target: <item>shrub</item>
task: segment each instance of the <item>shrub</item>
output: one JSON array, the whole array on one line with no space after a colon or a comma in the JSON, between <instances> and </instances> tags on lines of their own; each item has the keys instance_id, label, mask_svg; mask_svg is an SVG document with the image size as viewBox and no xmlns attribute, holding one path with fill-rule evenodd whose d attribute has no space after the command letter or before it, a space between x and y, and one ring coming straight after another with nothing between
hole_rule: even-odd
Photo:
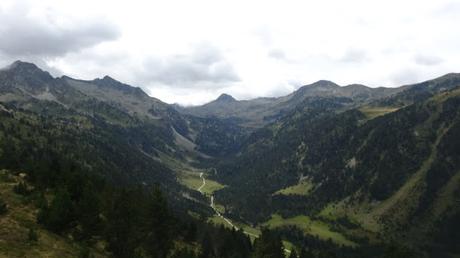
<instances>
[{"instance_id":1,"label":"shrub","mask_svg":"<svg viewBox=\"0 0 460 258\"><path fill-rule=\"evenodd\" d=\"M37 232L32 228L29 228L28 234L28 238L29 242L37 242L39 237Z\"/></svg>"},{"instance_id":2,"label":"shrub","mask_svg":"<svg viewBox=\"0 0 460 258\"><path fill-rule=\"evenodd\" d=\"M1 199L0 200L0 215L1 215L5 214L8 210L7 204Z\"/></svg>"},{"instance_id":3,"label":"shrub","mask_svg":"<svg viewBox=\"0 0 460 258\"><path fill-rule=\"evenodd\" d=\"M26 183L24 182L19 182L18 184L13 187L13 191L17 194L25 196L29 194L30 192Z\"/></svg>"}]
</instances>

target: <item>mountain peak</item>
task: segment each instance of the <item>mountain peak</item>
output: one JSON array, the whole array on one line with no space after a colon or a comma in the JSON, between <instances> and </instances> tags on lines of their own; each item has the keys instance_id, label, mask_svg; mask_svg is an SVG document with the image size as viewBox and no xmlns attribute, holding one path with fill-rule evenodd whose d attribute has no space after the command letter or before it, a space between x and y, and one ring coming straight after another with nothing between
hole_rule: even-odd
<instances>
[{"instance_id":1,"label":"mountain peak","mask_svg":"<svg viewBox=\"0 0 460 258\"><path fill-rule=\"evenodd\" d=\"M93 82L97 83L99 85L109 86L124 87L133 87L122 83L111 77L107 75L106 75L102 78L98 78L93 80Z\"/></svg>"},{"instance_id":2,"label":"mountain peak","mask_svg":"<svg viewBox=\"0 0 460 258\"><path fill-rule=\"evenodd\" d=\"M340 88L341 87L333 82L325 80L320 80L311 84L302 86L298 90L294 92L294 96L301 97L305 95L305 94L309 95L314 94L323 94L327 92L331 92L338 88Z\"/></svg>"},{"instance_id":3,"label":"mountain peak","mask_svg":"<svg viewBox=\"0 0 460 258\"><path fill-rule=\"evenodd\" d=\"M216 100L216 101L225 102L233 102L237 100L230 95L223 93L225 94L221 94Z\"/></svg>"},{"instance_id":4,"label":"mountain peak","mask_svg":"<svg viewBox=\"0 0 460 258\"><path fill-rule=\"evenodd\" d=\"M22 72L29 72L27 73L36 72L47 73L40 69L39 67L32 63L28 62L24 62L20 60L18 60L14 62L5 69L10 70L16 70Z\"/></svg>"},{"instance_id":5,"label":"mountain peak","mask_svg":"<svg viewBox=\"0 0 460 258\"><path fill-rule=\"evenodd\" d=\"M98 78L93 80L92 82L97 85L103 87L114 89L121 91L125 93L141 95L146 95L146 94L143 90L138 87L135 87L121 82L107 75L105 75L102 79Z\"/></svg>"},{"instance_id":6,"label":"mountain peak","mask_svg":"<svg viewBox=\"0 0 460 258\"><path fill-rule=\"evenodd\" d=\"M325 80L320 80L318 81L313 83L309 86L322 87L338 87L340 86L335 83L331 81Z\"/></svg>"},{"instance_id":7,"label":"mountain peak","mask_svg":"<svg viewBox=\"0 0 460 258\"><path fill-rule=\"evenodd\" d=\"M108 75L105 75L102 79L102 80L114 82L118 82L118 81Z\"/></svg>"},{"instance_id":8,"label":"mountain peak","mask_svg":"<svg viewBox=\"0 0 460 258\"><path fill-rule=\"evenodd\" d=\"M26 62L20 60L16 60L16 61L12 63L9 67L10 69L21 68L21 67L24 68L35 69L39 69L36 65L32 63Z\"/></svg>"},{"instance_id":9,"label":"mountain peak","mask_svg":"<svg viewBox=\"0 0 460 258\"><path fill-rule=\"evenodd\" d=\"M33 78L34 80L41 81L43 82L52 80L53 78L48 72L44 71L34 64L29 62L25 62L18 60L2 70L13 74L19 75L19 77L26 78Z\"/></svg>"}]
</instances>

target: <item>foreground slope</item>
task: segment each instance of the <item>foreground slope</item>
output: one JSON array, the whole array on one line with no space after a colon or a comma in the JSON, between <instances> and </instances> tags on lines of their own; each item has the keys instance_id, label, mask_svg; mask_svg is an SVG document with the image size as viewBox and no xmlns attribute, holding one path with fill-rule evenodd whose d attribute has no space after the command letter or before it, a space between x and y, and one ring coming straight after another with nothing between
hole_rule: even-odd
<instances>
[{"instance_id":1,"label":"foreground slope","mask_svg":"<svg viewBox=\"0 0 460 258\"><path fill-rule=\"evenodd\" d=\"M21 177L13 175L7 171L3 170L0 173L0 196L2 201L8 204L8 211L4 214L0 215L0 235L2 236L0 240L0 257L9 257L13 258L26 257L78 257L89 251L96 257L109 257L105 250L87 249L83 246L71 240L47 230L36 222L36 217L38 210L35 206L32 199L18 194L14 192L14 186L23 179Z\"/></svg>"}]
</instances>

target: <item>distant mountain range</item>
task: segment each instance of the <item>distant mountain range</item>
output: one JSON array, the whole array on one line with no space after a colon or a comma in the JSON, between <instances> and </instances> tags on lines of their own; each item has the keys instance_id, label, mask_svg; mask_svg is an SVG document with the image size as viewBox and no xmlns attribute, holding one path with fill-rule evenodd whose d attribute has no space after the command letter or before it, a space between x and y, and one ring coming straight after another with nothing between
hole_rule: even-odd
<instances>
[{"instance_id":1,"label":"distant mountain range","mask_svg":"<svg viewBox=\"0 0 460 258\"><path fill-rule=\"evenodd\" d=\"M231 96L223 93L220 97L213 101L204 105L179 109L181 112L201 117L211 117L233 119L244 126L251 127L261 127L274 121L294 108L308 98L315 97L341 97L353 100L352 105L360 104L377 99L386 97L402 91L405 87L395 88L371 88L363 85L355 84L342 87L332 82L323 80L309 85L303 86L296 91L286 96L271 98L259 98L248 100L237 101Z\"/></svg>"}]
</instances>

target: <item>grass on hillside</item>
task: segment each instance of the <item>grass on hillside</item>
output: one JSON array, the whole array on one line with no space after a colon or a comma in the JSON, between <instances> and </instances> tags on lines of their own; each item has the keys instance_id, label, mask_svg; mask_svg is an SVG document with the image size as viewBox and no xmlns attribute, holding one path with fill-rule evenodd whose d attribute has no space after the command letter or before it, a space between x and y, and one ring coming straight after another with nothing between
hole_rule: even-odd
<instances>
[{"instance_id":1,"label":"grass on hillside","mask_svg":"<svg viewBox=\"0 0 460 258\"><path fill-rule=\"evenodd\" d=\"M219 183L217 181L209 180L211 179L206 179L206 184L202 189L203 193L207 194L205 195L210 195L214 192L219 190L225 187L226 186Z\"/></svg>"},{"instance_id":2,"label":"grass on hillside","mask_svg":"<svg viewBox=\"0 0 460 258\"><path fill-rule=\"evenodd\" d=\"M216 203L214 203L214 208L218 211L223 214L224 212L225 214L225 207L223 205Z\"/></svg>"},{"instance_id":3,"label":"grass on hillside","mask_svg":"<svg viewBox=\"0 0 460 258\"><path fill-rule=\"evenodd\" d=\"M253 242L261 232L258 228L254 228L246 224L239 222L232 221L232 222L238 229L242 229L250 238ZM232 228L223 218L216 215L213 215L215 216L210 217L208 221L213 223L217 225L222 225L227 228L231 229Z\"/></svg>"},{"instance_id":4,"label":"grass on hillside","mask_svg":"<svg viewBox=\"0 0 460 258\"><path fill-rule=\"evenodd\" d=\"M187 173L187 174L180 175L179 180L183 185L191 189L196 190L203 184L203 180L197 175Z\"/></svg>"},{"instance_id":5,"label":"grass on hillside","mask_svg":"<svg viewBox=\"0 0 460 258\"><path fill-rule=\"evenodd\" d=\"M437 217L439 216L448 209L452 206L455 205L456 200L455 195L455 193L460 185L460 171L458 171L455 175L451 177L451 178L439 192L438 196L434 202L433 209L433 215Z\"/></svg>"},{"instance_id":6,"label":"grass on hillside","mask_svg":"<svg viewBox=\"0 0 460 258\"><path fill-rule=\"evenodd\" d=\"M347 217L352 221L360 225L366 230L373 232L379 232L382 228L382 224L378 222L383 216L390 217L392 221L396 222L407 220L409 216L410 210L414 209L421 192L424 177L434 161L437 154L437 146L443 135L449 129L445 128L441 128L437 138L432 146L430 155L422 164L420 168L406 180L406 182L386 200L379 202L375 202L365 201L351 205L347 205L345 200L335 204L330 204L319 213L320 216L329 220L334 220L340 217ZM440 111L438 107L431 116L427 119L425 123L417 127L414 133L421 134L429 127L429 132L433 126L433 122L438 118ZM364 107L359 109L369 117L383 114L386 112L391 112L391 108L384 108ZM459 95L460 91L453 91L455 92L444 93L432 99L434 101L439 101L450 97Z\"/></svg>"},{"instance_id":7,"label":"grass on hillside","mask_svg":"<svg viewBox=\"0 0 460 258\"><path fill-rule=\"evenodd\" d=\"M81 247L77 244L68 239L45 230L42 226L36 223L36 218L37 210L32 202L29 198L19 195L13 192L13 187L21 180L3 169L0 173L0 197L8 206L8 210L6 214L0 215L0 257L10 258L15 257L57 257L61 258L72 257L78 257L81 251ZM29 241L29 229L31 228L38 234L38 241ZM108 257L101 251L90 250L94 257Z\"/></svg>"},{"instance_id":8,"label":"grass on hillside","mask_svg":"<svg viewBox=\"0 0 460 258\"><path fill-rule=\"evenodd\" d=\"M261 234L261 231L257 228L250 227L249 225L239 222L232 222L238 229L242 229L249 237L252 243L257 237L257 236ZM231 226L222 218L216 215L215 215L209 219L209 222L211 222L217 225L223 225L227 228L231 228ZM289 250L293 250L295 247L291 242L284 240L283 239L282 243L285 249ZM286 252L286 256L288 256L289 252Z\"/></svg>"},{"instance_id":9,"label":"grass on hillside","mask_svg":"<svg viewBox=\"0 0 460 258\"><path fill-rule=\"evenodd\" d=\"M306 181L302 181L301 183L295 185L279 190L273 194L290 195L301 195L306 196L310 193L312 188L313 188L313 184L310 182Z\"/></svg>"},{"instance_id":10,"label":"grass on hillside","mask_svg":"<svg viewBox=\"0 0 460 258\"><path fill-rule=\"evenodd\" d=\"M338 244L346 246L356 246L356 243L349 240L343 235L340 233L332 231L328 225L324 222L316 220L312 220L309 216L297 216L289 218L282 218L280 215L274 214L271 219L264 223L263 226L268 226L269 228L273 228L285 226L289 225L296 226L305 231L305 233L316 236L321 239L326 240L330 239L332 241Z\"/></svg>"},{"instance_id":11,"label":"grass on hillside","mask_svg":"<svg viewBox=\"0 0 460 258\"><path fill-rule=\"evenodd\" d=\"M388 107L371 107L367 106L359 109L366 117L369 120L373 119L380 116L393 112L399 109L400 108Z\"/></svg>"},{"instance_id":12,"label":"grass on hillside","mask_svg":"<svg viewBox=\"0 0 460 258\"><path fill-rule=\"evenodd\" d=\"M199 173L195 172L188 172L177 175L179 176L179 182L185 186L191 189L196 190L203 184L203 180L204 179L200 178ZM211 195L212 193L225 187L225 186L213 180L208 179L205 175L206 185L201 189L204 194L207 195Z\"/></svg>"},{"instance_id":13,"label":"grass on hillside","mask_svg":"<svg viewBox=\"0 0 460 258\"><path fill-rule=\"evenodd\" d=\"M193 190L197 190L203 183L203 179L200 177L200 173L204 173L204 176L206 180L206 185L200 190L206 195L211 195L212 193L225 187L226 186L221 184L216 181L209 179L208 178L204 170L195 168L186 163L180 161L169 157L163 154L160 154L160 158L164 164L177 173L176 174L179 183L180 183L188 188Z\"/></svg>"},{"instance_id":14,"label":"grass on hillside","mask_svg":"<svg viewBox=\"0 0 460 258\"><path fill-rule=\"evenodd\" d=\"M382 225L378 222L377 218L372 215L371 212L375 205L367 202L363 202L359 204L351 205L347 205L345 201L342 201L338 203L331 203L324 208L318 215L320 217L326 220L331 221L336 221L340 218L347 218L350 222L359 226L358 228L350 229L347 228L346 231L347 236L352 236L363 239L366 238L371 242L378 242L377 235L376 233L380 232Z\"/></svg>"},{"instance_id":15,"label":"grass on hillside","mask_svg":"<svg viewBox=\"0 0 460 258\"><path fill-rule=\"evenodd\" d=\"M218 216L216 214L214 215L208 219L208 221L216 225L222 225L227 228L231 229L232 228L222 217Z\"/></svg>"}]
</instances>

